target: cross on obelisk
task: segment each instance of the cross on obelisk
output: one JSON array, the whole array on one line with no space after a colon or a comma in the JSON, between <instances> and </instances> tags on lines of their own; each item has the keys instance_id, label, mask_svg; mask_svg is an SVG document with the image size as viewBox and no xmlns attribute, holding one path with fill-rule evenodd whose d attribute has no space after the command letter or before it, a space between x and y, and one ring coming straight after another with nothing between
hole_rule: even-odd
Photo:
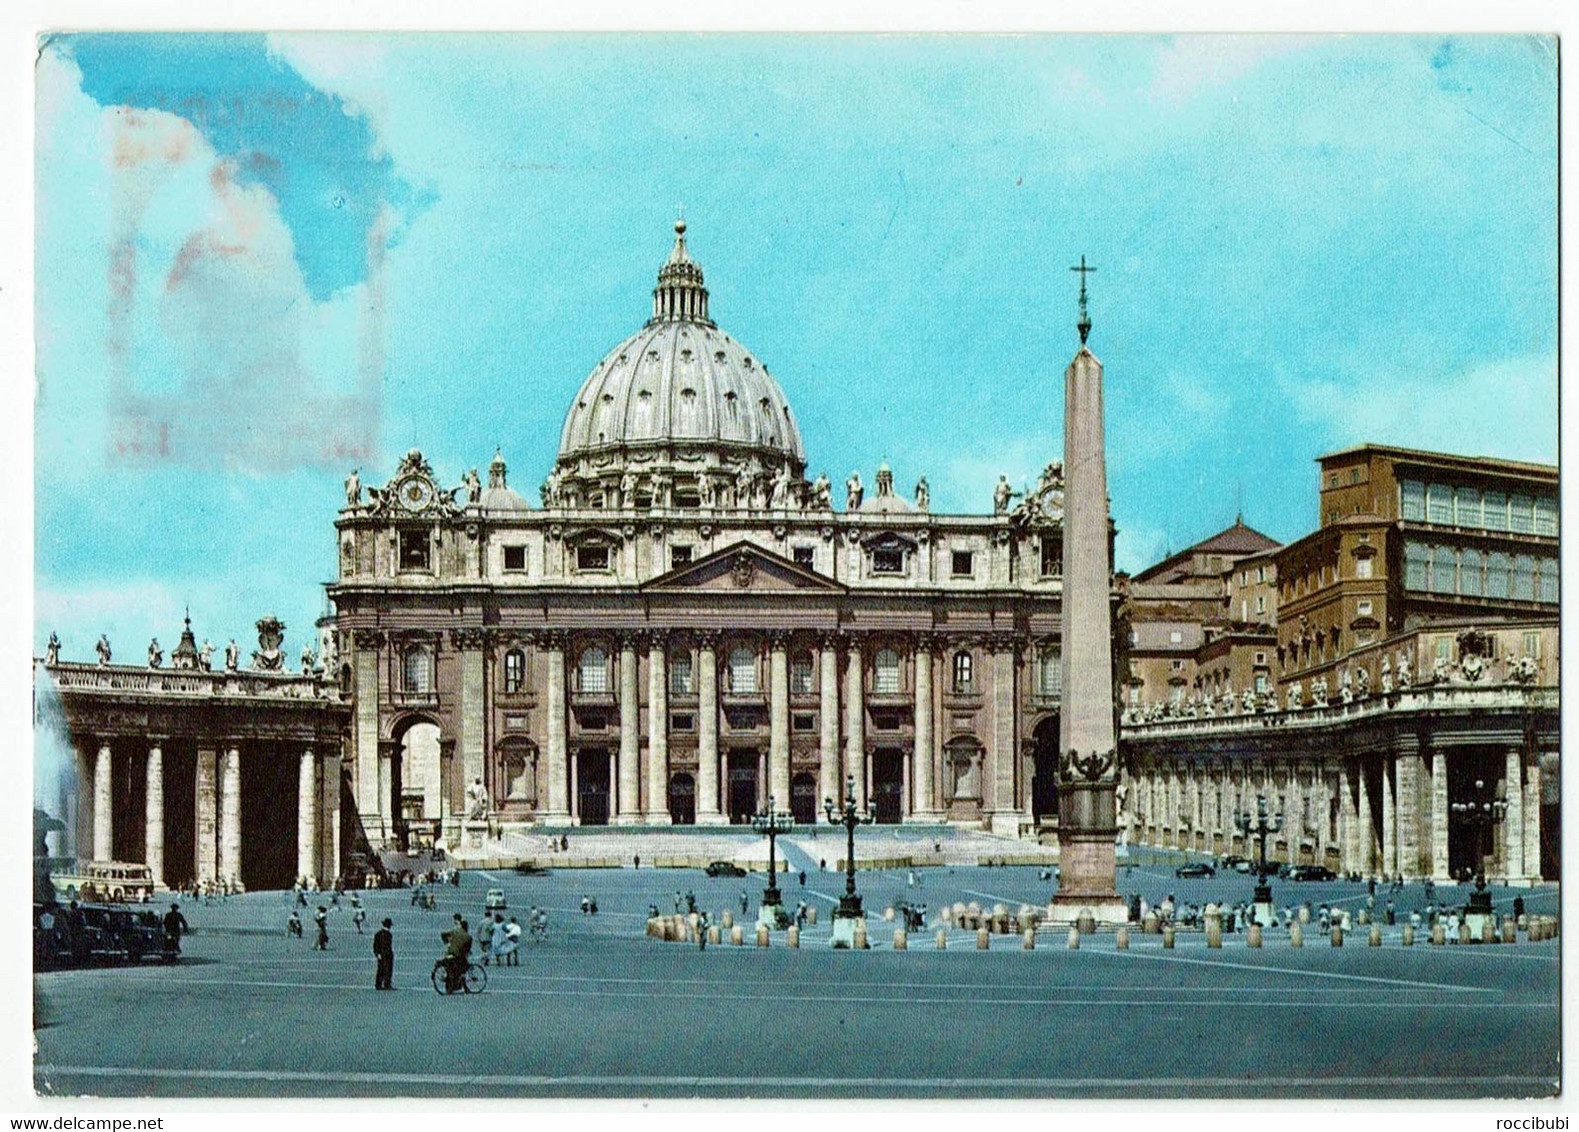
<instances>
[{"instance_id":1,"label":"cross on obelisk","mask_svg":"<svg viewBox=\"0 0 1579 1132\"><path fill-rule=\"evenodd\" d=\"M1073 272L1078 272L1081 276L1078 302L1079 306L1079 320L1077 324L1082 345L1086 343L1091 326L1087 305L1086 276L1098 270L1093 266L1088 266L1082 253L1080 264L1069 269Z\"/></svg>"}]
</instances>

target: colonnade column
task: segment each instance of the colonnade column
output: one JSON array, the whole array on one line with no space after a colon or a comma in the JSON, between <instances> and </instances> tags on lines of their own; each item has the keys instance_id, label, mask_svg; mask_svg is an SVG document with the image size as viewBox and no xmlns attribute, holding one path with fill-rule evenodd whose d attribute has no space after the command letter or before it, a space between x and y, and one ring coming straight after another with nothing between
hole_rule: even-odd
<instances>
[{"instance_id":1,"label":"colonnade column","mask_svg":"<svg viewBox=\"0 0 1579 1132\"><path fill-rule=\"evenodd\" d=\"M1399 829L1397 838L1398 852L1397 874L1413 879L1425 874L1429 868L1429 847L1422 845L1421 829L1424 807L1424 756L1420 753L1416 739L1407 739L1396 761L1395 782L1397 793L1396 809Z\"/></svg>"},{"instance_id":2,"label":"colonnade column","mask_svg":"<svg viewBox=\"0 0 1579 1132\"><path fill-rule=\"evenodd\" d=\"M1512 747L1506 752L1504 792L1506 811L1502 825L1504 837L1504 872L1508 883L1516 883L1527 875L1524 860L1524 841L1522 751L1519 747Z\"/></svg>"},{"instance_id":3,"label":"colonnade column","mask_svg":"<svg viewBox=\"0 0 1579 1132\"><path fill-rule=\"evenodd\" d=\"M846 676L846 753L845 766L846 774L854 777L857 807L865 808L867 796L867 783L864 726L864 664L860 639L853 635L848 638ZM833 795L836 800L844 798L844 784L839 783Z\"/></svg>"},{"instance_id":4,"label":"colonnade column","mask_svg":"<svg viewBox=\"0 0 1579 1132\"><path fill-rule=\"evenodd\" d=\"M1541 881L1542 875L1541 844L1542 789L1541 782L1542 775L1539 752L1532 749L1525 765L1525 779L1523 800L1524 826L1523 842L1525 873L1532 883Z\"/></svg>"},{"instance_id":5,"label":"colonnade column","mask_svg":"<svg viewBox=\"0 0 1579 1132\"><path fill-rule=\"evenodd\" d=\"M217 777L216 773L217 751L200 748L197 752L195 768L195 863L196 881L203 883L213 883L218 877L216 850L217 844Z\"/></svg>"},{"instance_id":6,"label":"colonnade column","mask_svg":"<svg viewBox=\"0 0 1579 1132\"><path fill-rule=\"evenodd\" d=\"M1022 813L1017 807L1016 790L1016 764L1019 758L1017 718L1017 672L1020 643L1011 636L1006 634L989 639L993 670L993 780L990 798L993 833L1005 836L1018 836Z\"/></svg>"},{"instance_id":7,"label":"colonnade column","mask_svg":"<svg viewBox=\"0 0 1579 1132\"><path fill-rule=\"evenodd\" d=\"M1430 837L1431 847L1431 876L1440 881L1447 880L1449 875L1449 851L1448 847L1449 823L1447 776L1447 752L1438 749L1432 751L1431 764Z\"/></svg>"},{"instance_id":8,"label":"colonnade column","mask_svg":"<svg viewBox=\"0 0 1579 1132\"><path fill-rule=\"evenodd\" d=\"M105 861L114 859L113 835L112 749L108 742L100 744L94 765L93 846L93 855L95 860Z\"/></svg>"},{"instance_id":9,"label":"colonnade column","mask_svg":"<svg viewBox=\"0 0 1579 1132\"><path fill-rule=\"evenodd\" d=\"M341 759L333 747L320 761L321 798L319 814L319 855L321 875L331 879L339 877L341 857L340 848L341 826L341 787L342 765Z\"/></svg>"},{"instance_id":10,"label":"colonnade column","mask_svg":"<svg viewBox=\"0 0 1579 1132\"><path fill-rule=\"evenodd\" d=\"M621 638L619 658L619 714L620 736L617 770L617 811L615 819L617 824L635 824L641 821L639 761L639 720L638 655L634 637L628 635Z\"/></svg>"},{"instance_id":11,"label":"colonnade column","mask_svg":"<svg viewBox=\"0 0 1579 1132\"><path fill-rule=\"evenodd\" d=\"M696 822L700 825L723 824L728 820L720 808L720 760L718 744L718 723L719 713L717 671L717 633L707 632L697 634L698 751L697 804Z\"/></svg>"},{"instance_id":12,"label":"colonnade column","mask_svg":"<svg viewBox=\"0 0 1579 1132\"><path fill-rule=\"evenodd\" d=\"M773 633L770 638L769 667L769 759L768 776L769 792L776 806L788 808L790 804L790 727L788 663L788 639L783 633Z\"/></svg>"},{"instance_id":13,"label":"colonnade column","mask_svg":"<svg viewBox=\"0 0 1579 1132\"><path fill-rule=\"evenodd\" d=\"M551 633L545 639L545 653L547 665L547 708L546 713L547 735L547 806L542 816L548 822L567 823L570 818L568 801L567 714L565 656L567 640L562 633Z\"/></svg>"},{"instance_id":14,"label":"colonnade column","mask_svg":"<svg viewBox=\"0 0 1579 1132\"><path fill-rule=\"evenodd\" d=\"M1382 797L1383 803L1382 826L1382 873L1386 876L1396 875L1398 871L1397 763L1390 754L1382 758Z\"/></svg>"},{"instance_id":15,"label":"colonnade column","mask_svg":"<svg viewBox=\"0 0 1579 1132\"><path fill-rule=\"evenodd\" d=\"M1365 758L1361 756L1356 763L1356 807L1357 859L1354 867L1363 873L1368 874L1375 870L1374 851L1376 842L1374 814L1369 787L1370 778Z\"/></svg>"},{"instance_id":16,"label":"colonnade column","mask_svg":"<svg viewBox=\"0 0 1579 1132\"><path fill-rule=\"evenodd\" d=\"M646 819L649 824L670 824L671 818L667 803L668 778L667 733L668 718L667 689L666 641L660 636L655 636L649 648L648 760L648 791Z\"/></svg>"},{"instance_id":17,"label":"colonnade column","mask_svg":"<svg viewBox=\"0 0 1579 1132\"><path fill-rule=\"evenodd\" d=\"M161 888L164 884L164 804L162 750L157 742L149 747L146 775L147 796L145 806L145 862L149 869L153 885Z\"/></svg>"},{"instance_id":18,"label":"colonnade column","mask_svg":"<svg viewBox=\"0 0 1579 1132\"><path fill-rule=\"evenodd\" d=\"M297 863L296 872L298 877L311 879L318 875L316 846L318 838L317 804L319 795L316 763L312 747L303 749L300 757L298 791Z\"/></svg>"},{"instance_id":19,"label":"colonnade column","mask_svg":"<svg viewBox=\"0 0 1579 1132\"><path fill-rule=\"evenodd\" d=\"M242 844L241 831L241 764L239 746L233 742L225 746L221 772L220 801L219 878L235 886L241 877Z\"/></svg>"},{"instance_id":20,"label":"colonnade column","mask_svg":"<svg viewBox=\"0 0 1579 1132\"><path fill-rule=\"evenodd\" d=\"M917 638L914 653L915 672L914 687L914 729L915 735L913 783L914 791L911 819L920 822L936 822L943 819L935 800L934 768L933 699L934 639L927 634Z\"/></svg>"},{"instance_id":21,"label":"colonnade column","mask_svg":"<svg viewBox=\"0 0 1579 1132\"><path fill-rule=\"evenodd\" d=\"M819 791L821 799L842 798L839 770L838 668L837 638L831 634L824 634L819 643L819 710L820 740Z\"/></svg>"}]
</instances>

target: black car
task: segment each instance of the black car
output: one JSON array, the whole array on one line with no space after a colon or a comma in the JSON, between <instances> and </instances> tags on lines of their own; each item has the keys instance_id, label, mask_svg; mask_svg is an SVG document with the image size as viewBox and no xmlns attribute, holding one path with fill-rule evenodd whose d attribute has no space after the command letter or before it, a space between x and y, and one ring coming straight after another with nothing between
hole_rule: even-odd
<instances>
[{"instance_id":1,"label":"black car","mask_svg":"<svg viewBox=\"0 0 1579 1132\"><path fill-rule=\"evenodd\" d=\"M1193 862L1176 867L1175 874L1177 878L1206 878L1215 877L1217 871L1210 865L1203 862Z\"/></svg>"},{"instance_id":2,"label":"black car","mask_svg":"<svg viewBox=\"0 0 1579 1132\"><path fill-rule=\"evenodd\" d=\"M1316 865L1296 865L1289 870L1288 879L1294 881L1335 881L1337 877L1334 871L1324 866Z\"/></svg>"},{"instance_id":3,"label":"black car","mask_svg":"<svg viewBox=\"0 0 1579 1132\"><path fill-rule=\"evenodd\" d=\"M722 861L714 861L706 866L705 873L708 877L743 877L747 875L746 870L732 862Z\"/></svg>"}]
</instances>

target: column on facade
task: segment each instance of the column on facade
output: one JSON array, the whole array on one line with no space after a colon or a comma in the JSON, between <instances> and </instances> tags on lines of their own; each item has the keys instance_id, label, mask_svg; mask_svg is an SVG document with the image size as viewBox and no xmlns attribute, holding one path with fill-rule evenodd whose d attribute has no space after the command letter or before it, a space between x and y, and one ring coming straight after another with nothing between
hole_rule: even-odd
<instances>
[{"instance_id":1,"label":"column on facade","mask_svg":"<svg viewBox=\"0 0 1579 1132\"><path fill-rule=\"evenodd\" d=\"M1523 777L1522 773L1523 753L1521 747L1513 746L1507 750L1505 759L1504 796L1506 810L1502 824L1504 851L1504 873L1509 883L1515 883L1526 876L1524 857Z\"/></svg>"},{"instance_id":2,"label":"column on facade","mask_svg":"<svg viewBox=\"0 0 1579 1132\"><path fill-rule=\"evenodd\" d=\"M1183 816L1183 787L1179 766L1176 762L1170 761L1168 770L1169 774L1168 792L1171 844L1173 848L1184 849Z\"/></svg>"},{"instance_id":3,"label":"column on facade","mask_svg":"<svg viewBox=\"0 0 1579 1132\"><path fill-rule=\"evenodd\" d=\"M1382 757L1382 873L1387 876L1397 875L1398 870L1397 764L1393 755L1390 751Z\"/></svg>"},{"instance_id":4,"label":"column on facade","mask_svg":"<svg viewBox=\"0 0 1579 1132\"><path fill-rule=\"evenodd\" d=\"M721 824L728 820L720 808L720 756L718 740L719 709L717 671L717 633L698 634L697 664L698 717L697 722L698 745L697 824Z\"/></svg>"},{"instance_id":5,"label":"column on facade","mask_svg":"<svg viewBox=\"0 0 1579 1132\"><path fill-rule=\"evenodd\" d=\"M341 870L341 759L338 754L328 753L320 759L321 798L319 812L319 847L320 875L331 880L340 876Z\"/></svg>"},{"instance_id":6,"label":"column on facade","mask_svg":"<svg viewBox=\"0 0 1579 1132\"><path fill-rule=\"evenodd\" d=\"M619 696L618 705L620 734L617 767L617 807L615 821L619 824L635 824L641 822L640 783L640 756L639 741L640 721L638 655L634 636L627 635L621 638L619 656Z\"/></svg>"},{"instance_id":7,"label":"column on facade","mask_svg":"<svg viewBox=\"0 0 1579 1132\"><path fill-rule=\"evenodd\" d=\"M1017 675L1018 642L1010 637L1004 636L991 641L993 673L993 782L990 808L993 814L993 832L1004 836L1018 836L1021 816L1016 797L1016 763L1019 757Z\"/></svg>"},{"instance_id":8,"label":"column on facade","mask_svg":"<svg viewBox=\"0 0 1579 1132\"><path fill-rule=\"evenodd\" d=\"M790 726L788 660L788 639L783 633L773 633L769 643L769 733L768 780L769 794L777 807L790 808Z\"/></svg>"},{"instance_id":9,"label":"column on facade","mask_svg":"<svg viewBox=\"0 0 1579 1132\"><path fill-rule=\"evenodd\" d=\"M547 806L542 816L549 822L564 822L569 821L567 708L566 687L566 637L556 633L545 638L545 657L547 668L546 748Z\"/></svg>"},{"instance_id":10,"label":"column on facade","mask_svg":"<svg viewBox=\"0 0 1579 1132\"><path fill-rule=\"evenodd\" d=\"M218 878L217 845L218 825L217 790L217 752L212 749L199 748L196 755L194 792L195 802L194 862L197 882L212 883Z\"/></svg>"},{"instance_id":11,"label":"column on facade","mask_svg":"<svg viewBox=\"0 0 1579 1132\"><path fill-rule=\"evenodd\" d=\"M650 643L649 655L648 752L648 791L646 821L650 824L669 824L671 820L667 800L669 775L667 745L668 728L666 642L662 636L655 636Z\"/></svg>"},{"instance_id":12,"label":"column on facade","mask_svg":"<svg viewBox=\"0 0 1579 1132\"><path fill-rule=\"evenodd\" d=\"M112 747L108 742L100 742L94 764L93 855L95 860L110 860L114 858L113 831Z\"/></svg>"},{"instance_id":13,"label":"column on facade","mask_svg":"<svg viewBox=\"0 0 1579 1132\"><path fill-rule=\"evenodd\" d=\"M146 771L145 836L145 862L149 869L154 886L164 886L164 799L162 753L162 747L156 742L149 747Z\"/></svg>"},{"instance_id":14,"label":"column on facade","mask_svg":"<svg viewBox=\"0 0 1579 1132\"><path fill-rule=\"evenodd\" d=\"M867 796L867 784L864 719L864 663L859 637L849 636L847 647L846 686L846 752L845 765L847 774L854 777L857 806L864 808ZM845 791L842 782L834 796L836 801L844 797Z\"/></svg>"},{"instance_id":15,"label":"column on facade","mask_svg":"<svg viewBox=\"0 0 1579 1132\"><path fill-rule=\"evenodd\" d=\"M241 799L241 762L239 745L232 741L224 748L221 772L220 803L219 876L233 885L241 879L242 864Z\"/></svg>"},{"instance_id":16,"label":"column on facade","mask_svg":"<svg viewBox=\"0 0 1579 1132\"><path fill-rule=\"evenodd\" d=\"M377 744L377 769L378 811L382 819L385 836L393 836L396 820L399 816L399 804L396 796L394 769L398 745L397 741L380 739Z\"/></svg>"},{"instance_id":17,"label":"column on facade","mask_svg":"<svg viewBox=\"0 0 1579 1132\"><path fill-rule=\"evenodd\" d=\"M1542 876L1541 843L1541 768L1539 752L1532 749L1528 754L1526 763L1523 802L1524 830L1523 837L1524 865L1524 875L1533 882L1538 882Z\"/></svg>"},{"instance_id":18,"label":"column on facade","mask_svg":"<svg viewBox=\"0 0 1579 1132\"><path fill-rule=\"evenodd\" d=\"M913 759L914 767L911 779L914 790L911 818L916 821L933 822L941 820L942 816L937 804L934 777L933 682L935 641L930 636L922 635L917 640L914 651L915 676L914 683L914 722L915 742Z\"/></svg>"},{"instance_id":19,"label":"column on facade","mask_svg":"<svg viewBox=\"0 0 1579 1132\"><path fill-rule=\"evenodd\" d=\"M1449 814L1447 770L1448 756L1444 750L1434 749L1431 755L1431 792L1430 815L1431 876L1440 881L1449 880Z\"/></svg>"},{"instance_id":20,"label":"column on facade","mask_svg":"<svg viewBox=\"0 0 1579 1132\"><path fill-rule=\"evenodd\" d=\"M1330 772L1337 783L1336 844L1338 852L1338 870L1343 873L1356 867L1352 851L1351 836L1353 825L1349 808L1351 785L1346 762L1339 761Z\"/></svg>"},{"instance_id":21,"label":"column on facade","mask_svg":"<svg viewBox=\"0 0 1579 1132\"><path fill-rule=\"evenodd\" d=\"M376 814L386 821L390 816L384 802L388 794L382 787L379 736L380 689L378 676L380 636L376 630L357 630L352 635L354 650L352 659L355 753L353 767L355 774L356 806L369 826Z\"/></svg>"},{"instance_id":22,"label":"column on facade","mask_svg":"<svg viewBox=\"0 0 1579 1132\"><path fill-rule=\"evenodd\" d=\"M492 635L480 629L465 629L451 635L458 648L460 672L460 718L459 741L461 764L461 799L466 788L486 776L486 668L484 647ZM450 789L447 781L444 789ZM496 796L492 804L497 805Z\"/></svg>"},{"instance_id":23,"label":"column on facade","mask_svg":"<svg viewBox=\"0 0 1579 1132\"><path fill-rule=\"evenodd\" d=\"M1304 787L1299 763L1295 761L1288 764L1285 769L1287 820L1285 826L1288 846L1287 859L1290 863L1298 862L1306 831L1306 807L1304 803Z\"/></svg>"},{"instance_id":24,"label":"column on facade","mask_svg":"<svg viewBox=\"0 0 1579 1132\"><path fill-rule=\"evenodd\" d=\"M1357 846L1356 868L1366 875L1375 872L1376 818L1369 788L1370 776L1366 758L1362 756L1356 762L1356 792L1355 805Z\"/></svg>"},{"instance_id":25,"label":"column on facade","mask_svg":"<svg viewBox=\"0 0 1579 1132\"><path fill-rule=\"evenodd\" d=\"M843 793L839 770L838 667L837 643L834 634L824 634L819 643L819 716L820 734L819 757L819 787L821 799L842 799Z\"/></svg>"},{"instance_id":26,"label":"column on facade","mask_svg":"<svg viewBox=\"0 0 1579 1132\"><path fill-rule=\"evenodd\" d=\"M1425 875L1429 865L1429 847L1423 850L1421 833L1422 817L1425 809L1423 757L1415 740L1411 739L1402 746L1396 760L1395 785L1397 793L1396 806L1398 825L1398 860L1397 873L1409 878Z\"/></svg>"},{"instance_id":27,"label":"column on facade","mask_svg":"<svg viewBox=\"0 0 1579 1132\"><path fill-rule=\"evenodd\" d=\"M297 858L296 872L298 877L311 879L318 876L317 860L319 787L316 761L312 747L302 750L299 761L298 788Z\"/></svg>"}]
</instances>

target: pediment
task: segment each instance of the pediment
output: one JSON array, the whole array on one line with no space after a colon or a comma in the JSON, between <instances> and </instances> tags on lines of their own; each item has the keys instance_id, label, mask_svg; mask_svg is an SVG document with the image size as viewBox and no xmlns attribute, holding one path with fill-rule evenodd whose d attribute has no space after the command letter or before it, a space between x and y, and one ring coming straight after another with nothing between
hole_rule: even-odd
<instances>
[{"instance_id":1,"label":"pediment","mask_svg":"<svg viewBox=\"0 0 1579 1132\"><path fill-rule=\"evenodd\" d=\"M692 563L678 567L643 584L642 590L662 592L713 590L738 593L813 592L841 593L848 589L844 585L743 540Z\"/></svg>"}]
</instances>

